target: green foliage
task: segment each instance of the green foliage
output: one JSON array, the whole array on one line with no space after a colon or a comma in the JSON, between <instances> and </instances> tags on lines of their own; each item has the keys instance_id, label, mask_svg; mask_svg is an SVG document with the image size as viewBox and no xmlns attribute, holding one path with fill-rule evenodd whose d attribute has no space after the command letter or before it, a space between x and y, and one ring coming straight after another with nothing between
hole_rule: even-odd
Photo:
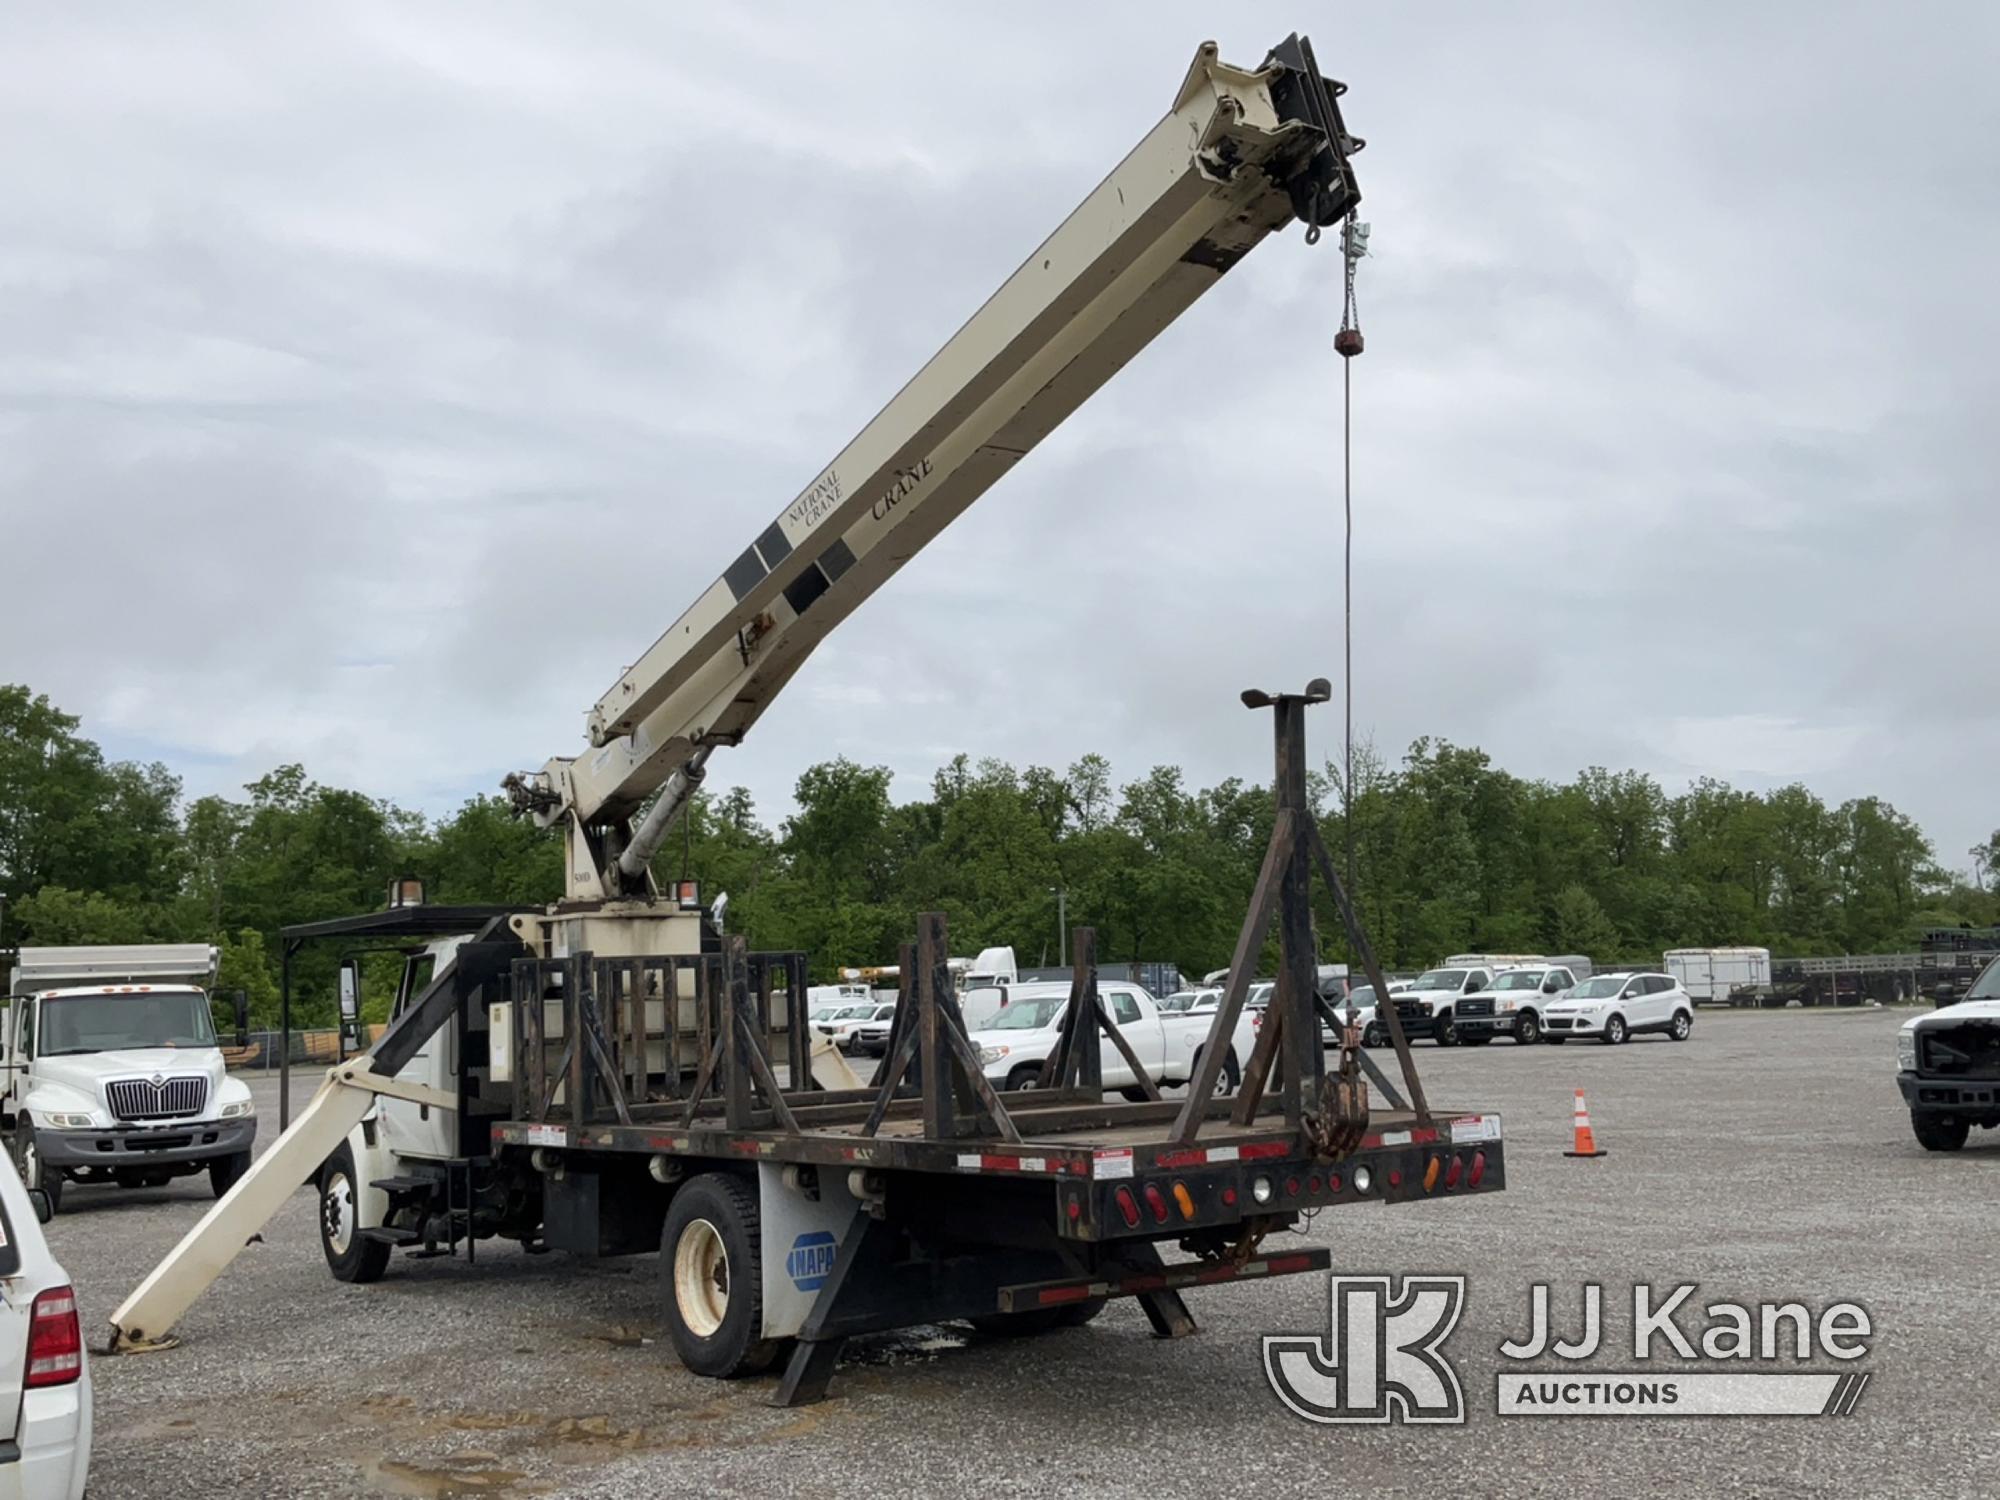
<instances>
[{"instance_id":1,"label":"green foliage","mask_svg":"<svg viewBox=\"0 0 2000 1500\"><path fill-rule=\"evenodd\" d=\"M1973 882L1947 877L1915 824L1878 798L1829 807L1802 785L1757 795L1705 778L1672 796L1646 774L1589 768L1567 783L1524 780L1497 768L1482 750L1422 738L1396 767L1357 745L1351 801L1333 764L1308 779L1336 865L1353 863L1356 901L1385 964L1415 968L1455 950L1581 952L1603 961L1655 958L1666 947L1755 942L1789 954L1903 950L1925 926L2000 922L1994 877L2000 834L1973 849ZM727 924L762 948L807 950L819 979L844 966L894 962L919 910L946 911L957 952L1010 943L1025 964L1064 962L1057 893L1070 924L1095 926L1103 960L1164 959L1196 974L1227 963L1273 820L1270 789L1234 779L1196 790L1175 767L1156 767L1121 787L1104 757L1088 754L1065 771L957 756L937 771L927 798L895 804L890 770L837 759L807 768L795 787L796 812L773 829L742 788L699 792L654 863L662 882L689 875L731 898ZM257 1025L276 1019L281 926L378 908L392 876L418 874L438 903L544 905L562 892L562 841L482 796L437 822L282 766L247 786L244 799L208 796L182 807L178 780L163 767L108 763L74 720L25 688L0 686L0 888L12 892L6 935L37 943L207 940L222 949L222 989L246 990ZM295 1020L323 1024L333 1019L337 952L313 944L293 959ZM368 1020L380 1020L394 988L394 956L374 956L365 980ZM1325 958L1352 959L1329 898L1316 890L1316 925Z\"/></svg>"}]
</instances>

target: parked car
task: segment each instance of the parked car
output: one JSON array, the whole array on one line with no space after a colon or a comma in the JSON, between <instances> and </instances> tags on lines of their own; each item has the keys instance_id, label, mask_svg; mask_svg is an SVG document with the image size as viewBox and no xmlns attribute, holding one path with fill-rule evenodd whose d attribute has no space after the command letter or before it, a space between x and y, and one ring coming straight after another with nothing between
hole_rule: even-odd
<instances>
[{"instance_id":1,"label":"parked car","mask_svg":"<svg viewBox=\"0 0 2000 1500\"><path fill-rule=\"evenodd\" d=\"M893 1017L895 1006L891 1003L868 1003L841 1007L830 1016L812 1023L814 1032L831 1039L842 1052L855 1051L858 1030L864 1025L876 1022L887 1022Z\"/></svg>"},{"instance_id":2,"label":"parked car","mask_svg":"<svg viewBox=\"0 0 2000 1500\"><path fill-rule=\"evenodd\" d=\"M1441 1046L1455 1045L1456 1039L1454 1008L1460 998L1484 991L1490 983L1493 971L1484 966L1432 968L1419 975L1405 988L1392 991L1405 1035L1412 1040L1428 1036Z\"/></svg>"},{"instance_id":3,"label":"parked car","mask_svg":"<svg viewBox=\"0 0 2000 1500\"><path fill-rule=\"evenodd\" d=\"M1915 1139L1929 1151L1959 1151L1973 1127L2000 1128L2000 959L1990 963L1961 1002L1919 1016L1903 1024L1897 1038L1898 1086L1908 1107Z\"/></svg>"},{"instance_id":4,"label":"parked car","mask_svg":"<svg viewBox=\"0 0 2000 1500\"><path fill-rule=\"evenodd\" d=\"M896 1008L893 1003L877 1006L872 1017L855 1028L850 1051L857 1054L878 1057L886 1054Z\"/></svg>"},{"instance_id":5,"label":"parked car","mask_svg":"<svg viewBox=\"0 0 2000 1500\"><path fill-rule=\"evenodd\" d=\"M1543 1040L1557 1045L1573 1037L1594 1037L1608 1044L1624 1043L1633 1035L1646 1032L1663 1033L1675 1041L1685 1041L1691 1032L1694 1016L1693 998L1671 976L1658 972L1618 973L1593 976L1575 987L1567 998L1546 1008L1543 1017Z\"/></svg>"},{"instance_id":6,"label":"parked car","mask_svg":"<svg viewBox=\"0 0 2000 1500\"><path fill-rule=\"evenodd\" d=\"M1179 990L1159 1000L1158 1007L1163 1014L1212 1012L1219 1008L1223 992L1218 988L1205 987Z\"/></svg>"},{"instance_id":7,"label":"parked car","mask_svg":"<svg viewBox=\"0 0 2000 1500\"><path fill-rule=\"evenodd\" d=\"M51 1255L40 1227L54 1212L45 1191L25 1188L11 1160L0 1154L0 1411L12 1411L10 1453L0 1448L0 1493L29 1500L82 1500L87 1479L92 1438L92 1388L75 1296L66 1273Z\"/></svg>"},{"instance_id":8,"label":"parked car","mask_svg":"<svg viewBox=\"0 0 2000 1500\"><path fill-rule=\"evenodd\" d=\"M987 1077L1009 1091L1034 1087L1042 1064L1055 1049L1069 997L1068 984L1017 985L1007 1004L985 1028L970 1035ZM1172 1087L1191 1081L1214 1022L1213 1012L1162 1015L1153 999L1135 984L1099 985L1099 993L1109 1016L1153 1080ZM1234 1092L1254 1042L1254 1030L1248 1014L1239 1016L1216 1083L1217 1093ZM1107 1037L1099 1044L1104 1084L1135 1099L1145 1097L1119 1048Z\"/></svg>"},{"instance_id":9,"label":"parked car","mask_svg":"<svg viewBox=\"0 0 2000 1500\"><path fill-rule=\"evenodd\" d=\"M1539 1043L1543 1034L1542 1018L1547 1007L1567 997L1578 982L1570 970L1560 966L1525 966L1497 973L1486 989L1463 997L1453 1006L1453 1027L1459 1045L1482 1045L1501 1035L1511 1036L1518 1045Z\"/></svg>"}]
</instances>

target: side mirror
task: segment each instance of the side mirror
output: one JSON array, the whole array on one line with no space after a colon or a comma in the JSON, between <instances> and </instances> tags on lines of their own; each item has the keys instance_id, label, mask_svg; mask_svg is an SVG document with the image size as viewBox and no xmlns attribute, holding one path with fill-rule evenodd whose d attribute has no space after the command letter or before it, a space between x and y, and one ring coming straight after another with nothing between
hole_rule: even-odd
<instances>
[{"instance_id":1,"label":"side mirror","mask_svg":"<svg viewBox=\"0 0 2000 1500\"><path fill-rule=\"evenodd\" d=\"M1548 980L1542 987L1544 992L1552 994L1557 993L1560 987L1557 982L1553 980Z\"/></svg>"},{"instance_id":2,"label":"side mirror","mask_svg":"<svg viewBox=\"0 0 2000 1500\"><path fill-rule=\"evenodd\" d=\"M54 1215L54 1207L49 1195L43 1188L32 1188L27 1190L28 1197L37 1219L38 1223L46 1225L51 1221Z\"/></svg>"}]
</instances>

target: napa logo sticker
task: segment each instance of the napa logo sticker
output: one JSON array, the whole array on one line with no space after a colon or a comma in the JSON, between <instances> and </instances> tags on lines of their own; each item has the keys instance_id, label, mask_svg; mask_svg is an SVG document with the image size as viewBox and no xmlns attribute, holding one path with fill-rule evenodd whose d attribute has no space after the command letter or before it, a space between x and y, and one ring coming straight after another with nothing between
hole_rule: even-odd
<instances>
[{"instance_id":1,"label":"napa logo sticker","mask_svg":"<svg viewBox=\"0 0 2000 1500\"><path fill-rule=\"evenodd\" d=\"M813 1231L796 1236L786 1258L786 1273L800 1291L816 1291L821 1287L833 1268L836 1251L835 1235L825 1231Z\"/></svg>"}]
</instances>

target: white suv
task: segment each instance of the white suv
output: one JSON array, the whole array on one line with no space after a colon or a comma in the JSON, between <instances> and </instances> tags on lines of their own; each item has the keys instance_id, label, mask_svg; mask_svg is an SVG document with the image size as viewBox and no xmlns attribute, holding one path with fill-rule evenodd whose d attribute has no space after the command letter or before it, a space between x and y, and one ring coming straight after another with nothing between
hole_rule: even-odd
<instances>
[{"instance_id":1,"label":"white suv","mask_svg":"<svg viewBox=\"0 0 2000 1500\"><path fill-rule=\"evenodd\" d=\"M1674 1041L1685 1041L1691 1032L1694 1015L1693 1001L1680 984L1669 975L1655 972L1621 973L1596 975L1576 986L1565 999L1546 1008L1543 1015L1543 1041L1557 1045L1573 1037L1594 1037L1608 1044L1620 1044L1639 1032L1662 1032Z\"/></svg>"},{"instance_id":2,"label":"white suv","mask_svg":"<svg viewBox=\"0 0 2000 1500\"><path fill-rule=\"evenodd\" d=\"M0 1426L13 1434L0 1476L0 1493L30 1500L80 1500L85 1488L92 1440L92 1389L75 1297L69 1279L48 1249L39 1225L49 1210L47 1195L28 1192L8 1158L0 1155L0 1280L6 1291L0 1298Z\"/></svg>"}]
</instances>

